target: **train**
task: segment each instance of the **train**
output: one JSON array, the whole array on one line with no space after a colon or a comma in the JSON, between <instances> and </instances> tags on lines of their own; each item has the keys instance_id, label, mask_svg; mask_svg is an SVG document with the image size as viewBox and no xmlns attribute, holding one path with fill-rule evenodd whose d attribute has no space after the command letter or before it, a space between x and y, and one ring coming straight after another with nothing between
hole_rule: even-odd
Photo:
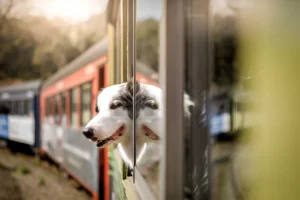
<instances>
[{"instance_id":1,"label":"train","mask_svg":"<svg viewBox=\"0 0 300 200\"><path fill-rule=\"evenodd\" d=\"M0 113L0 137L6 139L29 145L32 150L39 148L40 144L40 125L39 118L40 114L39 103L40 99L39 97L40 93L41 81L39 80L34 80L18 85L3 87L0 88L0 102L1 106Z\"/></svg>"},{"instance_id":2,"label":"train","mask_svg":"<svg viewBox=\"0 0 300 200\"><path fill-rule=\"evenodd\" d=\"M99 199L99 193L107 187L109 176L109 161L107 149L99 149L85 138L82 133L83 128L95 113L96 98L100 90L108 86L108 60L107 56L108 46L108 40L106 36L102 40L95 44L61 69L45 80L39 80L26 82L16 85L0 87L0 138L10 141L27 145L34 153L40 156L49 158L62 168L65 172L73 178L92 194L93 199ZM157 84L157 80L153 79L156 72L144 63L137 61L137 80L144 83L148 83Z\"/></svg>"},{"instance_id":3,"label":"train","mask_svg":"<svg viewBox=\"0 0 300 200\"><path fill-rule=\"evenodd\" d=\"M192 0L175 0L151 1L109 0L106 8L107 34L104 38L46 80L40 80L21 84L20 86L0 87L0 101L4 106L0 108L0 137L5 140L26 144L38 155L52 160L90 192L94 199L206 199L224 196L223 191L227 191L231 184L231 175L224 171L224 162L232 162L227 155L227 147L234 147L227 144L223 145L216 140L211 144L211 138L221 138L220 136L237 136L241 130L252 128L257 123L248 103L255 104L255 95L246 86L235 80L236 69L240 69L235 55L237 51L235 23L238 16L237 7L221 6L216 2ZM127 169L119 154L112 148L98 149L85 138L81 132L84 125L95 113L95 103L99 90L110 85L126 81L133 76L140 82L157 85L163 89L165 108L163 115L164 140L160 143L158 158L155 163L156 168L151 167L135 166L131 179ZM190 107L191 115L187 120L180 108L185 92L195 104ZM137 60L138 56L157 62L156 66L159 72ZM31 123L27 126L16 126L12 120L21 118ZM211 37L211 27L221 32L215 37ZM23 137L15 132L19 128L29 136ZM245 80L253 76L247 72ZM159 177L152 176L151 172L157 173ZM227 10L224 14L213 13L219 12ZM153 159L146 155L143 159ZM218 188L223 184L227 188ZM238 137L228 137L233 139Z\"/></svg>"}]
</instances>

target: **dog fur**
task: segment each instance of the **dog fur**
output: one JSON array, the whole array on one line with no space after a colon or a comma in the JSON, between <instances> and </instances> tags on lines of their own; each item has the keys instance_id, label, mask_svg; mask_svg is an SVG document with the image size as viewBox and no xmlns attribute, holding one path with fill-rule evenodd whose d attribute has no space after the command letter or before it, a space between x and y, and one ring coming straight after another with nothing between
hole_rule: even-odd
<instances>
[{"instance_id":1,"label":"dog fur","mask_svg":"<svg viewBox=\"0 0 300 200\"><path fill-rule=\"evenodd\" d=\"M98 147L102 148L112 144L118 144L118 148L124 160L131 168L133 164L133 118L136 118L136 146L137 164L140 160L147 149L147 144L150 144L149 148L155 146L155 147L159 156L158 143L162 135L163 109L162 94L162 90L158 87L152 85L137 83L135 85L135 98L133 98L133 82L131 82L111 86L104 89L98 96L96 106L97 115L88 123L83 131L84 135L93 142L95 142ZM188 107L193 106L193 103L186 94L184 97L184 110L186 118L190 115ZM135 113L133 113L133 99L135 99Z\"/></svg>"}]
</instances>

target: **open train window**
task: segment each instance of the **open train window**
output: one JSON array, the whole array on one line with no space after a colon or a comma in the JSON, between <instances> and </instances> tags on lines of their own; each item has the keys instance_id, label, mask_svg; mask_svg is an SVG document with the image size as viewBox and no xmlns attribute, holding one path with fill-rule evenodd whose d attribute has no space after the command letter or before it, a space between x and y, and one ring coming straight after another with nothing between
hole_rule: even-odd
<instances>
[{"instance_id":1,"label":"open train window","mask_svg":"<svg viewBox=\"0 0 300 200\"><path fill-rule=\"evenodd\" d=\"M24 115L24 101L19 101L19 115Z\"/></svg>"},{"instance_id":2,"label":"open train window","mask_svg":"<svg viewBox=\"0 0 300 200\"><path fill-rule=\"evenodd\" d=\"M70 123L72 127L76 128L78 125L79 120L77 111L78 105L77 107L78 103L78 88L74 88L70 90L71 95L70 96Z\"/></svg>"},{"instance_id":3,"label":"open train window","mask_svg":"<svg viewBox=\"0 0 300 200\"><path fill-rule=\"evenodd\" d=\"M11 102L6 102L5 105L8 110L8 113L12 112L11 111Z\"/></svg>"},{"instance_id":4,"label":"open train window","mask_svg":"<svg viewBox=\"0 0 300 200\"><path fill-rule=\"evenodd\" d=\"M54 116L55 124L60 124L60 117L61 119L60 110L60 95L59 97L58 95L54 97Z\"/></svg>"},{"instance_id":5,"label":"open train window","mask_svg":"<svg viewBox=\"0 0 300 200\"><path fill-rule=\"evenodd\" d=\"M66 112L66 92L64 92L60 95L61 101L61 123L64 127L66 124L66 115L67 117Z\"/></svg>"},{"instance_id":6,"label":"open train window","mask_svg":"<svg viewBox=\"0 0 300 200\"><path fill-rule=\"evenodd\" d=\"M30 111L30 100L25 100L24 103L24 115L29 115Z\"/></svg>"},{"instance_id":7,"label":"open train window","mask_svg":"<svg viewBox=\"0 0 300 200\"><path fill-rule=\"evenodd\" d=\"M19 114L18 113L18 101L13 101L13 110L12 114L15 115Z\"/></svg>"},{"instance_id":8,"label":"open train window","mask_svg":"<svg viewBox=\"0 0 300 200\"><path fill-rule=\"evenodd\" d=\"M91 87L91 83L89 82L90 83L86 83L81 86L81 120L81 124L82 126L87 124L91 118L92 116L92 112L91 103L92 99Z\"/></svg>"}]
</instances>

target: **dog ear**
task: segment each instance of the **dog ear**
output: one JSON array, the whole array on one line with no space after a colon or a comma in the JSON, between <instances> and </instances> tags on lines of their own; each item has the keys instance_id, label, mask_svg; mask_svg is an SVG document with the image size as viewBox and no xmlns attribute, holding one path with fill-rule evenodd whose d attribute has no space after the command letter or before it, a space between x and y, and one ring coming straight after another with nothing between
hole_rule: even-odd
<instances>
[{"instance_id":1,"label":"dog ear","mask_svg":"<svg viewBox=\"0 0 300 200\"><path fill-rule=\"evenodd\" d=\"M133 87L134 83L133 85L134 82L132 78L128 83L127 81L127 86L126 84L127 89L130 93L133 97ZM136 81L135 82L135 94L137 94L139 92L140 88L140 84Z\"/></svg>"}]
</instances>

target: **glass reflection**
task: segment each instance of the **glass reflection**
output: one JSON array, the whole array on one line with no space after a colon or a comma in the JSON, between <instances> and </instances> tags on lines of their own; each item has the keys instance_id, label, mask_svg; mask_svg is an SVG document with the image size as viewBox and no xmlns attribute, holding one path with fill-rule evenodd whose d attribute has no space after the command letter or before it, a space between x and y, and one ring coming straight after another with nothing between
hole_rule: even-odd
<instances>
[{"instance_id":1,"label":"glass reflection","mask_svg":"<svg viewBox=\"0 0 300 200\"><path fill-rule=\"evenodd\" d=\"M252 0L242 1L235 1L227 0L225 1L215 0L211 2L212 36L212 41L213 55L212 59L214 63L211 70L212 74L209 93L210 103L210 141L212 142L211 149L211 171L212 176L211 181L212 195L212 199L219 199L223 200L232 199L244 199L245 194L249 185L253 173L251 171L250 150L245 139L248 129L252 127L251 112L249 112L251 102L254 97L248 87L251 78L249 72L242 69L238 61L239 49L239 38L238 19L240 18L241 8Z\"/></svg>"},{"instance_id":2,"label":"glass reflection","mask_svg":"<svg viewBox=\"0 0 300 200\"><path fill-rule=\"evenodd\" d=\"M159 40L160 24L163 0L146 1L148 0L137 0L136 3L137 6L136 13L136 79L139 83L139 92L137 92L136 101L136 106L138 111L136 121L136 134L137 162L137 169L142 175L153 192L153 194L159 194L159 162L160 158L159 145L159 141L162 134L160 130L161 126L162 108L162 100L161 98L162 92L159 86L159 74L158 70L159 56Z\"/></svg>"}]
</instances>

